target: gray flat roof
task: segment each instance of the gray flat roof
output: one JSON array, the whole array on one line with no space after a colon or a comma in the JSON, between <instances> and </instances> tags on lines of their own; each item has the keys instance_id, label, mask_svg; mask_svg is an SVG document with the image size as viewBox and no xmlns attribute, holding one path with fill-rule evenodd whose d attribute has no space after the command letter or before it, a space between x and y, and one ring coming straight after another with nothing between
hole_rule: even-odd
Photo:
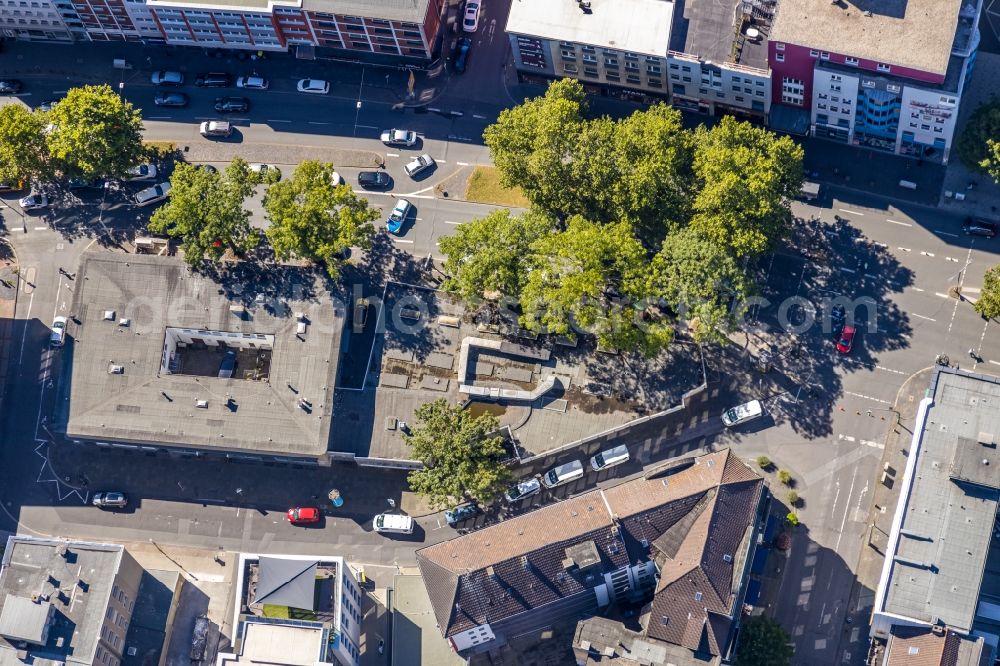
<instances>
[{"instance_id":1,"label":"gray flat roof","mask_svg":"<svg viewBox=\"0 0 1000 666\"><path fill-rule=\"evenodd\" d=\"M889 540L896 545L890 559L883 612L931 624L939 619L949 626L967 634L973 626L1000 496L1000 379L939 370L929 392L934 401L915 430L919 435L919 446L911 447L910 456L917 456L908 486L902 489L905 499L899 532Z\"/></svg>"},{"instance_id":2,"label":"gray flat roof","mask_svg":"<svg viewBox=\"0 0 1000 666\"><path fill-rule=\"evenodd\" d=\"M244 282L233 276L218 281L190 272L178 258L101 253L84 256L76 280L74 311L79 324L70 326L73 367L67 435L75 438L315 458L325 454L329 436L332 388L336 375L343 322L343 306L338 306L310 271L273 266L258 282ZM167 328L271 335L274 339L268 380L227 379L160 372ZM308 332L298 335L296 313L305 313ZM128 327L104 318L110 309L116 318L130 318ZM124 366L122 374L108 372L112 364ZM231 306L245 306L244 315L231 312ZM311 409L299 408L300 398L311 402ZM207 408L195 407L199 400L208 400Z\"/></svg>"},{"instance_id":3,"label":"gray flat roof","mask_svg":"<svg viewBox=\"0 0 1000 666\"><path fill-rule=\"evenodd\" d=\"M393 599L392 666L459 666L467 662L453 651L449 642L441 635L422 577L418 575L396 575L393 580Z\"/></svg>"},{"instance_id":4,"label":"gray flat roof","mask_svg":"<svg viewBox=\"0 0 1000 666\"><path fill-rule=\"evenodd\" d=\"M753 26L766 36L756 41L743 40L742 47L734 53L736 5L743 0L732 0L728 3L715 0L676 0L670 40L670 50L682 52L716 64L731 62L767 70L767 33L770 27L761 21L756 21Z\"/></svg>"},{"instance_id":5,"label":"gray flat roof","mask_svg":"<svg viewBox=\"0 0 1000 666\"><path fill-rule=\"evenodd\" d=\"M941 75L945 74L958 27L962 0L855 0L832 3L828 0L780 0L769 40L795 44L813 49L856 57Z\"/></svg>"},{"instance_id":6,"label":"gray flat roof","mask_svg":"<svg viewBox=\"0 0 1000 666\"><path fill-rule=\"evenodd\" d=\"M33 594L49 595L49 603L55 606L54 623L50 628L45 646L29 646L29 654L33 656L36 664L41 660L89 665L93 662L100 630L124 549L117 545L64 541L12 536L8 539L0 578L0 614L5 614L7 602L13 597L30 600ZM25 664L16 657L17 648L0 635L0 664ZM78 581L83 581L84 587L77 586ZM65 556L61 554L63 548L67 549Z\"/></svg>"},{"instance_id":7,"label":"gray flat roof","mask_svg":"<svg viewBox=\"0 0 1000 666\"><path fill-rule=\"evenodd\" d=\"M574 0L525 0L512 2L506 25L506 32L548 39L591 45L610 49L665 57L669 47L671 26L674 4L666 0L590 0L590 11L584 13Z\"/></svg>"},{"instance_id":8,"label":"gray flat roof","mask_svg":"<svg viewBox=\"0 0 1000 666\"><path fill-rule=\"evenodd\" d=\"M152 6L203 9L207 7L216 7L227 10L238 9L261 12L270 12L276 7L300 7L304 10L308 11L418 23L423 23L430 0L149 0L148 4Z\"/></svg>"}]
</instances>

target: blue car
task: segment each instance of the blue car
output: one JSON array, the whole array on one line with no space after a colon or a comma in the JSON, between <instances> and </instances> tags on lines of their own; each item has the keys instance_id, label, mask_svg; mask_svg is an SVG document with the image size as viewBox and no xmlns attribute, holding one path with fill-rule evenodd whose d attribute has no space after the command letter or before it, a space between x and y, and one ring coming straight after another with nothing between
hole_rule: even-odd
<instances>
[{"instance_id":1,"label":"blue car","mask_svg":"<svg viewBox=\"0 0 1000 666\"><path fill-rule=\"evenodd\" d=\"M445 511L444 515L445 519L449 526L453 526L480 513L479 506L470 503L458 506L451 510Z\"/></svg>"},{"instance_id":2,"label":"blue car","mask_svg":"<svg viewBox=\"0 0 1000 666\"><path fill-rule=\"evenodd\" d=\"M400 234L406 219L409 216L412 206L406 199L399 199L386 222L386 227L389 232L396 235Z\"/></svg>"},{"instance_id":3,"label":"blue car","mask_svg":"<svg viewBox=\"0 0 1000 666\"><path fill-rule=\"evenodd\" d=\"M468 61L468 55L472 45L471 39L467 38L462 38L457 43L454 54L454 61L453 68L455 72L460 74L465 72Z\"/></svg>"}]
</instances>

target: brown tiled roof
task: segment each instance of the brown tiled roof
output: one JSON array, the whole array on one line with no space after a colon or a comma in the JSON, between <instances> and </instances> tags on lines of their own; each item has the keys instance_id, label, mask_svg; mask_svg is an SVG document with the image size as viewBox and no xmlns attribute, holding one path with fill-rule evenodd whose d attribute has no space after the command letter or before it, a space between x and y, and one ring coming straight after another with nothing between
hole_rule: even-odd
<instances>
[{"instance_id":1,"label":"brown tiled roof","mask_svg":"<svg viewBox=\"0 0 1000 666\"><path fill-rule=\"evenodd\" d=\"M658 627L661 614L677 619L664 640L696 649L701 646L718 654L720 639L726 635L733 596L733 562L752 518L764 481L727 450L699 457L695 464L668 476L636 479L608 489L592 491L484 529L417 551L418 561L439 625L446 637L488 621L493 623L596 586L603 578L599 575L660 553L655 541L670 531L669 547L663 546L673 557L660 556L662 568L652 625ZM602 560L594 577L564 569L566 548L592 539ZM700 624L686 621L688 611L701 616ZM701 592L701 599L695 603L695 592Z\"/></svg>"},{"instance_id":2,"label":"brown tiled roof","mask_svg":"<svg viewBox=\"0 0 1000 666\"><path fill-rule=\"evenodd\" d=\"M936 634L928 628L896 626L892 628L887 658L885 662L886 666L956 666L959 662L960 652L963 642L969 640L956 633L949 630L941 634Z\"/></svg>"}]
</instances>

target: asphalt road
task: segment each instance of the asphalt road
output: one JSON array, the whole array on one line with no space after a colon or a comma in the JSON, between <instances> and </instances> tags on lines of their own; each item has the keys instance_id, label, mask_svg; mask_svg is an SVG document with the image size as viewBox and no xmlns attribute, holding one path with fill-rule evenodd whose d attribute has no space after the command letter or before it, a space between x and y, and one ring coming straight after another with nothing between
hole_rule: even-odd
<instances>
[{"instance_id":1,"label":"asphalt road","mask_svg":"<svg viewBox=\"0 0 1000 666\"><path fill-rule=\"evenodd\" d=\"M958 216L870 194L833 191L834 196L813 206L795 204L797 215L820 220L799 224L794 242L760 264L768 304L750 311L752 350L765 343L776 350L775 370L761 376L738 350L730 350L713 362L713 400L698 406L697 424L684 446L662 447L641 462L654 462L692 448L731 445L746 459L765 454L796 477L804 528L797 532L775 612L795 637L798 664L834 664L864 652L863 612L846 607L888 420L882 420L904 380L944 353L963 366L994 373L1000 365L1000 339L966 302L948 297L955 285L975 299L986 267L996 263L1000 241L963 237ZM414 547L453 536L437 515L420 520L421 532L411 541L390 540L370 532L370 518L402 489L401 474L368 472L357 489L351 488L349 510L316 529L293 528L283 521L280 502L308 501L324 487L343 481L349 472L337 467L322 476L297 470L311 484L306 491L273 470L251 466L204 470L205 485L190 486L181 466L141 455L107 454L106 477L89 479L91 487L113 482L116 474L137 485L127 488L141 500L136 510L119 514L97 512L80 504L83 494L56 480L48 463L46 420L56 406L61 357L45 344L52 316L66 313L74 281L57 269L75 270L80 254L107 229L141 225L143 218L118 194L87 193L50 219L4 209L4 220L24 274L18 298L13 364L6 381L8 401L3 416L4 447L0 459L4 526L22 531L90 538L147 539L164 543L291 552L337 551L362 564L410 564ZM485 148L474 140L502 105L498 89L469 72L461 86L423 79L417 91L433 90L428 113L393 108L405 95L406 75L368 68L337 67L332 95L320 97L294 93L294 82L309 64L263 63L256 67L272 79L272 91L247 94L255 103L249 121L239 120L239 141L248 146L282 146L290 156L301 146L378 150L396 184L390 193L365 195L388 211L397 195L411 199L418 209L404 235L392 243L419 258L435 252L437 239L491 207L445 199L434 188L458 167L489 161ZM146 111L148 137L173 140L182 146L206 141L197 134L198 119L212 117L210 101L235 91L184 89L192 99L188 109L165 111L150 105L155 89L146 83L151 63L127 74L123 93ZM811 325L793 334L777 326L783 307L794 324L837 296L872 299L850 356L836 354L832 332ZM709 419L735 399L763 398L771 417L761 426L726 433ZM35 104L67 88L67 73L43 72L28 82L24 103ZM471 65L499 73L505 44L481 31ZM415 150L386 148L377 141L378 130L392 126L418 130L424 138ZM412 181L402 171L402 162L417 151L431 153L439 167L426 179ZM143 498L142 480L156 473L180 484L173 493ZM282 151L273 160L283 165L295 162ZM119 75L104 64L103 81ZM342 170L351 181L357 170ZM211 478L220 480L212 495Z\"/></svg>"}]
</instances>

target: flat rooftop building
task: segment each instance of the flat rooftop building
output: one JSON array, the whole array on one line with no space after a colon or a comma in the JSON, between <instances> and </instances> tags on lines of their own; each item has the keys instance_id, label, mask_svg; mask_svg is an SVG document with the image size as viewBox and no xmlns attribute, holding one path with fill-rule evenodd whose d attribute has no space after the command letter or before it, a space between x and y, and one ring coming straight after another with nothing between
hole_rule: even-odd
<instances>
[{"instance_id":1,"label":"flat rooftop building","mask_svg":"<svg viewBox=\"0 0 1000 666\"><path fill-rule=\"evenodd\" d=\"M939 368L920 407L876 597L872 623L872 636L886 641L901 626L955 632L961 636L984 637L988 650L1000 643L1000 530L997 525L997 510L1000 497L1000 453L997 446L1000 433L1000 379Z\"/></svg>"},{"instance_id":2,"label":"flat rooftop building","mask_svg":"<svg viewBox=\"0 0 1000 666\"><path fill-rule=\"evenodd\" d=\"M85 256L79 270L69 336L73 369L69 394L68 437L107 445L159 447L232 456L267 456L276 460L325 461L330 427L331 397L337 371L343 316L311 272L295 269L271 268L266 283L259 277L224 276L220 282L189 271L181 261L169 257L103 254Z\"/></svg>"}]
</instances>

